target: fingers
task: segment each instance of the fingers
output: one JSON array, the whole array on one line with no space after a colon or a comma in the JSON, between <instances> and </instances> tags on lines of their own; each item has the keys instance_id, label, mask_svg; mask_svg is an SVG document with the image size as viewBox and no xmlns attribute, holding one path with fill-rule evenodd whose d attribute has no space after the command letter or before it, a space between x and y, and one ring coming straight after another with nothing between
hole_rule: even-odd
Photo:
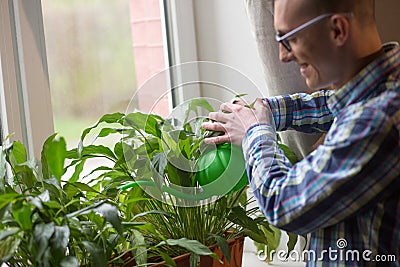
<instances>
[{"instance_id":1,"label":"fingers","mask_svg":"<svg viewBox=\"0 0 400 267\"><path fill-rule=\"evenodd\" d=\"M219 112L210 112L208 118L215 122L205 122L201 124L203 129L215 132L220 132L220 135L216 136L207 136L203 141L208 144L232 143L240 146L247 129L252 125L259 122L258 115L262 120L264 115L261 108L261 111L254 109L253 106L260 107L266 107L262 99L257 99L253 104L252 102L251 107L244 101L239 100L234 103L229 103L229 102L221 104Z\"/></svg>"},{"instance_id":2,"label":"fingers","mask_svg":"<svg viewBox=\"0 0 400 267\"><path fill-rule=\"evenodd\" d=\"M203 122L201 125L202 128L209 131L215 132L215 133L219 132L222 134L214 136L210 136L204 139L204 143L209 144L220 144L229 142L230 144L230 138L228 133L224 126L224 123L216 122ZM213 113L217 113L219 112L215 112Z\"/></svg>"},{"instance_id":3,"label":"fingers","mask_svg":"<svg viewBox=\"0 0 400 267\"><path fill-rule=\"evenodd\" d=\"M205 138L204 141L207 144L219 144L223 143L230 142L230 138L228 134L227 135L226 130L223 124L224 123L214 122L205 122L201 125L204 129L215 132L221 132L225 134L217 136L209 137Z\"/></svg>"},{"instance_id":4,"label":"fingers","mask_svg":"<svg viewBox=\"0 0 400 267\"><path fill-rule=\"evenodd\" d=\"M209 144L215 144L230 143L230 138L228 134L227 134L219 136L213 137L212 137L204 139L204 143Z\"/></svg>"},{"instance_id":5,"label":"fingers","mask_svg":"<svg viewBox=\"0 0 400 267\"><path fill-rule=\"evenodd\" d=\"M216 122L205 122L200 126L205 129L207 130L219 132L226 132L226 131L222 123Z\"/></svg>"},{"instance_id":6,"label":"fingers","mask_svg":"<svg viewBox=\"0 0 400 267\"><path fill-rule=\"evenodd\" d=\"M228 115L226 111L224 112L225 111L220 112L222 111L218 112L210 112L208 118L215 121L225 123L228 121Z\"/></svg>"},{"instance_id":7,"label":"fingers","mask_svg":"<svg viewBox=\"0 0 400 267\"><path fill-rule=\"evenodd\" d=\"M220 105L220 111L221 111L225 113L231 113L232 111L232 106L236 104L228 103L224 103Z\"/></svg>"},{"instance_id":8,"label":"fingers","mask_svg":"<svg viewBox=\"0 0 400 267\"><path fill-rule=\"evenodd\" d=\"M229 103L229 102L221 104L220 109L222 112L227 113L231 113L242 108L246 105L246 103L242 101L238 101L234 103Z\"/></svg>"}]
</instances>

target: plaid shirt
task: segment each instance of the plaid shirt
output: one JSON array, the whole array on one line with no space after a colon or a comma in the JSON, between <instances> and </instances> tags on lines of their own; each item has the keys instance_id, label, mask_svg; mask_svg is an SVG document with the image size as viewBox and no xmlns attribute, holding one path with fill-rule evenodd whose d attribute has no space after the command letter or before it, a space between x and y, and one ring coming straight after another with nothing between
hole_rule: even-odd
<instances>
[{"instance_id":1,"label":"plaid shirt","mask_svg":"<svg viewBox=\"0 0 400 267\"><path fill-rule=\"evenodd\" d=\"M285 95L266 99L274 115L276 131L291 129L309 133L328 132L324 143L293 167L277 145L275 128L268 125L260 124L252 126L247 132L243 142L243 151L245 155L250 186L258 202L260 209L270 223L282 229L299 234L311 234L309 251L303 255L309 266L400 266L400 50L397 44L391 43L384 46L385 53L366 67L348 83L337 91L321 91L310 95L306 94Z\"/></svg>"}]
</instances>

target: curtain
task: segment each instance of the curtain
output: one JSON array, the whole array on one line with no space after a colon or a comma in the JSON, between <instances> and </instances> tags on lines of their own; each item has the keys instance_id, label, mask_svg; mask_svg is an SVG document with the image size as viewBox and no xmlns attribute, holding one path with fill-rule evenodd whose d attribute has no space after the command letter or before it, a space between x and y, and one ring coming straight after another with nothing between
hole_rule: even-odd
<instances>
[{"instance_id":1,"label":"curtain","mask_svg":"<svg viewBox=\"0 0 400 267\"><path fill-rule=\"evenodd\" d=\"M258 53L261 59L265 79L267 87L267 95L271 96L301 92L310 92L304 80L300 75L299 68L295 63L283 63L279 61L279 57L278 44L275 40L275 33L273 25L273 18L271 1L267 0L245 0L245 4L251 30L258 48ZM312 147L322 135L317 135L305 134L292 131L280 132L281 140L292 149L293 149L300 159L312 151Z\"/></svg>"}]
</instances>

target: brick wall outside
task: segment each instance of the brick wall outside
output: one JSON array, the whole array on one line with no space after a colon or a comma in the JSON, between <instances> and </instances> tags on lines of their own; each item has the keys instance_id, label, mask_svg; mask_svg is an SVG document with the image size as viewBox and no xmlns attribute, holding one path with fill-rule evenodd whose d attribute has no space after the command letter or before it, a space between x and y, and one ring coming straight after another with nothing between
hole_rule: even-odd
<instances>
[{"instance_id":1,"label":"brick wall outside","mask_svg":"<svg viewBox=\"0 0 400 267\"><path fill-rule=\"evenodd\" d=\"M130 0L130 5L131 25L133 44L133 49L137 80L139 105L140 111L155 113L164 117L168 115L168 95L165 95L165 84L161 84L152 88L145 86L141 89L145 82L154 75L165 69L164 54L164 50L162 38L162 28L160 12L159 0Z\"/></svg>"}]
</instances>

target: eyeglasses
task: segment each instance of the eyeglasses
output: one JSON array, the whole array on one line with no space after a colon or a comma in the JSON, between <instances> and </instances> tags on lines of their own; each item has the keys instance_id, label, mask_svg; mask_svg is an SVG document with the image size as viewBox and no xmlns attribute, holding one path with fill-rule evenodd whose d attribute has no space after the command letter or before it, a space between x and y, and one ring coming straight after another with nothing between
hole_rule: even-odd
<instances>
[{"instance_id":1,"label":"eyeglasses","mask_svg":"<svg viewBox=\"0 0 400 267\"><path fill-rule=\"evenodd\" d=\"M292 37L295 34L316 23L322 20L335 14L336 13L327 13L318 16L314 18L299 26L285 34L281 36L280 36L278 32L275 37L276 41L280 43L290 52L292 51L288 38ZM344 13L344 15L349 16L347 17L351 16L351 13Z\"/></svg>"}]
</instances>

